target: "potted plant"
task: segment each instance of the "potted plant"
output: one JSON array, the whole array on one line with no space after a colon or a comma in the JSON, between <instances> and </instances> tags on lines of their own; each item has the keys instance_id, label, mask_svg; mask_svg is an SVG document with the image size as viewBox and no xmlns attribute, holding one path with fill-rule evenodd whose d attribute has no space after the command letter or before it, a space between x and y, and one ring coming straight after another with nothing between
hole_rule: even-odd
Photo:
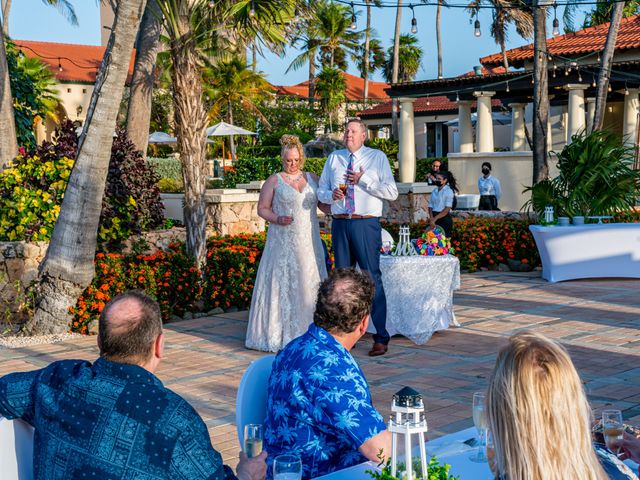
<instances>
[{"instance_id":1,"label":"potted plant","mask_svg":"<svg viewBox=\"0 0 640 480\"><path fill-rule=\"evenodd\" d=\"M183 223L184 221L183 207L184 201L184 188L181 182L178 181L173 178L162 178L157 184L164 207L164 214L165 218L179 221Z\"/></svg>"},{"instance_id":2,"label":"potted plant","mask_svg":"<svg viewBox=\"0 0 640 480\"><path fill-rule=\"evenodd\" d=\"M427 465L427 475L423 476L420 458L416 457L413 458L413 466L414 478L418 479L423 478L429 480L460 480L458 476L454 476L449 473L451 466L447 464L441 465L435 456L432 456ZM406 475L404 475L406 468L404 463L400 462L398 466L397 476L391 475L390 459L385 463L379 463L380 471L374 470L365 471L375 480L406 480Z\"/></svg>"}]
</instances>

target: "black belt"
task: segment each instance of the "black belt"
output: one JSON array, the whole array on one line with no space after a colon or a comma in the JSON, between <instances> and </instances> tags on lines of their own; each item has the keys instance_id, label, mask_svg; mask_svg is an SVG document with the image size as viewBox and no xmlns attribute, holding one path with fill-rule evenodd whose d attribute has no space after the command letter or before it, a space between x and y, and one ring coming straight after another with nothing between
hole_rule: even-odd
<instances>
[{"instance_id":1,"label":"black belt","mask_svg":"<svg viewBox=\"0 0 640 480\"><path fill-rule=\"evenodd\" d=\"M331 216L336 219L366 219L377 218L379 217L369 215L365 215L345 214L336 214Z\"/></svg>"}]
</instances>

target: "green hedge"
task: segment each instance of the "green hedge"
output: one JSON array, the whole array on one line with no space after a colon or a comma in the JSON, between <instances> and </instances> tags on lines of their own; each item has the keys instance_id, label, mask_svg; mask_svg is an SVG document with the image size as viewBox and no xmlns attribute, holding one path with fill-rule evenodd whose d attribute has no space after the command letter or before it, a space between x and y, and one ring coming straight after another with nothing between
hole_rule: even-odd
<instances>
[{"instance_id":1,"label":"green hedge","mask_svg":"<svg viewBox=\"0 0 640 480\"><path fill-rule=\"evenodd\" d=\"M426 181L426 176L431 170L431 166L434 161L439 160L441 163L441 170L448 170L448 161L447 157L431 157L429 158L422 158L416 160L416 182L422 182Z\"/></svg>"},{"instance_id":2,"label":"green hedge","mask_svg":"<svg viewBox=\"0 0 640 480\"><path fill-rule=\"evenodd\" d=\"M282 163L280 157L266 157L264 158L238 158L230 170L226 172L223 182L225 188L234 188L236 184L247 183L254 181L264 180L273 174L282 171ZM304 170L320 175L326 159L324 158L307 158L304 166Z\"/></svg>"},{"instance_id":3,"label":"green hedge","mask_svg":"<svg viewBox=\"0 0 640 480\"><path fill-rule=\"evenodd\" d=\"M147 157L147 161L152 167L160 178L166 178L174 180L182 184L183 179L182 177L181 164L179 159L170 157L166 158L152 157Z\"/></svg>"}]
</instances>

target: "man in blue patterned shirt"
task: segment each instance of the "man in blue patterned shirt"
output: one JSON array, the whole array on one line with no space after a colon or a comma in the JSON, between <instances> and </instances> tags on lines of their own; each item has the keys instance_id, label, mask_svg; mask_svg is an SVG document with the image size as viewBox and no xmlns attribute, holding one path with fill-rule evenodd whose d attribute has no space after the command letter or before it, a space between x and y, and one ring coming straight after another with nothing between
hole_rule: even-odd
<instances>
[{"instance_id":1,"label":"man in blue patterned shirt","mask_svg":"<svg viewBox=\"0 0 640 480\"><path fill-rule=\"evenodd\" d=\"M267 414L265 429L265 447L271 459L281 454L297 454L302 460L304 479L314 478L369 460L377 461L381 449L385 455L391 452L391 437L381 416L373 406L368 385L361 370L349 352L366 331L375 290L375 286L368 274L349 269L335 270L320 286L313 321L306 333L290 342L276 357L269 380Z\"/></svg>"},{"instance_id":2,"label":"man in blue patterned shirt","mask_svg":"<svg viewBox=\"0 0 640 480\"><path fill-rule=\"evenodd\" d=\"M132 291L116 297L106 305L100 317L98 343L101 357L93 363L79 360L57 361L43 369L31 372L10 374L0 379L0 414L10 419L21 418L35 427L34 450L34 476L36 480L93 478L103 480L146 479L234 479L233 471L223 464L219 453L213 449L206 426L201 418L185 400L162 385L161 381L153 374L163 356L164 339L160 311L156 302L142 292ZM266 474L265 454L249 460L242 452L237 471L240 480L262 480Z\"/></svg>"}]
</instances>

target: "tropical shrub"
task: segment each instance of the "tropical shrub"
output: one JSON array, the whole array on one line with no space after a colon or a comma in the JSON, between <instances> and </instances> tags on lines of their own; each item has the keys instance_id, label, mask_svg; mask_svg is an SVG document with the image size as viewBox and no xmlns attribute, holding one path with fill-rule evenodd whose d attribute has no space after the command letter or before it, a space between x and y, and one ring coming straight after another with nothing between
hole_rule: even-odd
<instances>
[{"instance_id":1,"label":"tropical shrub","mask_svg":"<svg viewBox=\"0 0 640 480\"><path fill-rule=\"evenodd\" d=\"M233 165L225 175L223 182L224 188L235 188L235 184L248 183L252 181L266 180L269 176L282 170L282 163L280 157L254 158L239 158ZM307 158L303 169L320 175L326 159L324 158Z\"/></svg>"},{"instance_id":2,"label":"tropical shrub","mask_svg":"<svg viewBox=\"0 0 640 480\"><path fill-rule=\"evenodd\" d=\"M560 153L556 153L559 175L552 180L544 180L525 190L531 192L531 198L523 208L531 209L541 218L547 205L551 205L558 216L582 216L613 215L619 211L626 211L633 207L640 192L640 170L634 169L634 148L624 144L619 136L608 130L599 130L586 135L582 133L573 136L571 143L567 144Z\"/></svg>"},{"instance_id":3,"label":"tropical shrub","mask_svg":"<svg viewBox=\"0 0 640 480\"><path fill-rule=\"evenodd\" d=\"M159 251L151 255L125 255L113 253L97 253L95 260L96 274L90 286L84 291L71 311L73 316L72 331L87 333L89 323L99 318L100 313L108 301L115 296L130 289L142 289L158 301L165 321L172 315L181 315L194 309L194 305L201 293L199 273L191 257L186 254L183 244L171 244L168 251Z\"/></svg>"},{"instance_id":4,"label":"tropical shrub","mask_svg":"<svg viewBox=\"0 0 640 480\"><path fill-rule=\"evenodd\" d=\"M432 157L430 158L424 158L416 160L416 182L424 182L427 174L431 171L431 167L433 162L437 160L441 162L441 171L448 169L448 161L447 157Z\"/></svg>"},{"instance_id":5,"label":"tropical shrub","mask_svg":"<svg viewBox=\"0 0 640 480\"><path fill-rule=\"evenodd\" d=\"M392 139L378 138L373 139L365 141L366 146L378 149L382 151L388 158L392 163L397 161L397 157L399 150L399 144L396 140Z\"/></svg>"},{"instance_id":6,"label":"tropical shrub","mask_svg":"<svg viewBox=\"0 0 640 480\"><path fill-rule=\"evenodd\" d=\"M183 184L177 181L172 178L161 178L157 183L157 187L161 193L180 193L184 191L184 187Z\"/></svg>"},{"instance_id":7,"label":"tropical shrub","mask_svg":"<svg viewBox=\"0 0 640 480\"><path fill-rule=\"evenodd\" d=\"M157 157L147 157L147 162L154 170L158 177L163 178L169 178L181 183L183 181L181 164L179 159L172 157L163 158Z\"/></svg>"}]
</instances>

